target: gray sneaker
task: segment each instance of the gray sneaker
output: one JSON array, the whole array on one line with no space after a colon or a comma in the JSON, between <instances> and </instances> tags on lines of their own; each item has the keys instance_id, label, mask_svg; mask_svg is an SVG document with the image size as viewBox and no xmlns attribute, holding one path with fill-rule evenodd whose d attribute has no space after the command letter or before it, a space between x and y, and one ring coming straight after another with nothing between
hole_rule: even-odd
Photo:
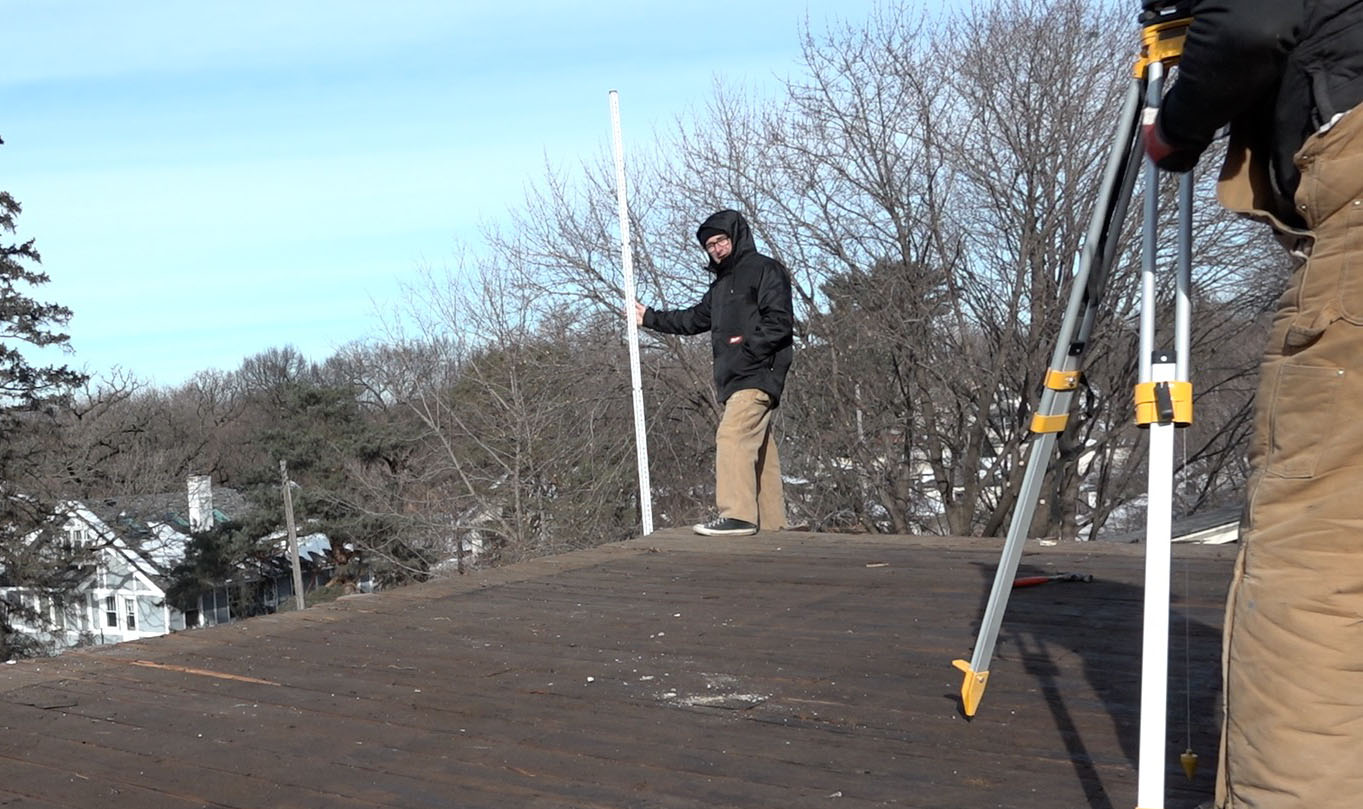
<instances>
[{"instance_id":1,"label":"gray sneaker","mask_svg":"<svg viewBox=\"0 0 1363 809\"><path fill-rule=\"evenodd\" d=\"M757 525L749 522L732 518L724 518L720 517L703 524L697 524L693 526L693 531L697 534L709 536L746 536L756 534L758 530Z\"/></svg>"}]
</instances>

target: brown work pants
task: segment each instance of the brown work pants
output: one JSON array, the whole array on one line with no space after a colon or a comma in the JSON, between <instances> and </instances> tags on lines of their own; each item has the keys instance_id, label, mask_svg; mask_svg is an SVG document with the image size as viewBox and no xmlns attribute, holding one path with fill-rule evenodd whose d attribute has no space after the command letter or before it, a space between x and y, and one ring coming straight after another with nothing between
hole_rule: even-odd
<instances>
[{"instance_id":1,"label":"brown work pants","mask_svg":"<svg viewBox=\"0 0 1363 809\"><path fill-rule=\"evenodd\" d=\"M1311 136L1296 158L1304 176L1296 200L1316 239L1309 260L1295 271L1279 304L1261 369L1250 458L1253 469L1239 555L1227 607L1224 646L1225 715L1216 802L1223 809L1355 809L1363 805L1363 110L1354 110L1329 131Z\"/></svg>"},{"instance_id":2,"label":"brown work pants","mask_svg":"<svg viewBox=\"0 0 1363 809\"><path fill-rule=\"evenodd\" d=\"M771 427L773 408L771 397L761 390L744 389L734 392L728 399L716 433L716 503L721 517L738 519L753 523L765 530L782 530L786 527L785 504L783 493L778 449Z\"/></svg>"}]
</instances>

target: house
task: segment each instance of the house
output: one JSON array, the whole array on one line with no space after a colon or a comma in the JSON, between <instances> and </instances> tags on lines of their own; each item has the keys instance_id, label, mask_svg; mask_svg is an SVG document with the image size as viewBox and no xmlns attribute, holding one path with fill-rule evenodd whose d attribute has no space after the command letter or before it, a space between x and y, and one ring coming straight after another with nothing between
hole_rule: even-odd
<instances>
[{"instance_id":1,"label":"house","mask_svg":"<svg viewBox=\"0 0 1363 809\"><path fill-rule=\"evenodd\" d=\"M15 628L57 650L82 645L105 644L151 637L198 626L209 626L276 610L281 602L293 600L292 576L284 531L266 537L279 549L275 556L244 568L235 576L199 596L197 607L183 612L166 601L172 569L183 561L193 533L209 529L232 514L244 514L248 504L236 490L223 488L213 491L207 476L189 478L189 496L169 494L112 498L92 502L66 501L58 505L55 519L61 520L59 538L68 549L88 549L90 559L72 568L65 597L59 600L33 589L6 585L0 579L0 597L33 610L38 619L15 621ZM305 592L325 584L331 578L330 543L324 534L314 532L299 539ZM256 597L244 601L238 593L251 591Z\"/></svg>"},{"instance_id":2,"label":"house","mask_svg":"<svg viewBox=\"0 0 1363 809\"><path fill-rule=\"evenodd\" d=\"M1241 507L1237 505L1204 510L1190 515L1175 516L1171 522L1171 541L1175 543L1214 545L1233 543L1239 540ZM1102 541L1125 543L1137 543L1146 541L1146 532L1143 526L1135 529L1101 534L1098 539ZM1145 497L1141 496L1131 503L1132 510L1139 509L1138 516L1144 519Z\"/></svg>"},{"instance_id":3,"label":"house","mask_svg":"<svg viewBox=\"0 0 1363 809\"><path fill-rule=\"evenodd\" d=\"M154 560L170 560L177 544L182 559L184 537L170 527L158 523L152 530L159 545L144 552L132 545L118 529L85 504L67 500L57 505L57 518L62 520L59 532L62 544L72 550L88 549L89 560L71 569L64 599L58 599L31 589L9 585L0 587L0 596L30 609L39 617L16 624L16 628L55 648L123 641L164 634L185 627L184 616L166 604L164 570Z\"/></svg>"}]
</instances>

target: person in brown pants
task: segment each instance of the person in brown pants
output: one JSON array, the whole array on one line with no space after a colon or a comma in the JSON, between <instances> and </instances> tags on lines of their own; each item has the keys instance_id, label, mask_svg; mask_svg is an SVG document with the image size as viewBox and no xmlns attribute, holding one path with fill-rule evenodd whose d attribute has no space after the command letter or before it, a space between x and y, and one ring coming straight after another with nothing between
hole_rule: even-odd
<instances>
[{"instance_id":1,"label":"person in brown pants","mask_svg":"<svg viewBox=\"0 0 1363 809\"><path fill-rule=\"evenodd\" d=\"M791 283L785 266L757 251L747 222L738 211L722 210L709 217L697 230L697 238L709 258L708 269L715 277L699 303L683 310L654 310L635 302L636 324L661 332L676 334L711 333L715 388L724 409L716 434L716 502L719 517L692 527L696 533L713 536L751 535L759 529L780 531L787 526L778 449L772 431L772 414L778 405L793 356L793 324Z\"/></svg>"},{"instance_id":2,"label":"person in brown pants","mask_svg":"<svg viewBox=\"0 0 1363 809\"><path fill-rule=\"evenodd\" d=\"M1363 0L1196 0L1178 74L1155 122L1144 129L1146 150L1162 169L1191 170L1219 127L1231 124L1231 137L1217 192L1226 207L1270 224L1300 259L1279 302L1260 372L1241 545L1227 604L1223 652L1224 716L1215 805L1221 809L1352 809L1363 804L1363 417L1363 131Z\"/></svg>"}]
</instances>

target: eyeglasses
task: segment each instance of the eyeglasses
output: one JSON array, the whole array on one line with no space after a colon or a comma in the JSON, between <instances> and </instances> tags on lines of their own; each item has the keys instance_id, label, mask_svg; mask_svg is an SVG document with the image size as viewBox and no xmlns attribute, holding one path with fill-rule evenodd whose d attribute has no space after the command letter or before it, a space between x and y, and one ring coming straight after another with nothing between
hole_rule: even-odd
<instances>
[{"instance_id":1,"label":"eyeglasses","mask_svg":"<svg viewBox=\"0 0 1363 809\"><path fill-rule=\"evenodd\" d=\"M730 236L723 234L719 234L712 237L705 242L704 248L708 251L716 248L720 245L730 242Z\"/></svg>"}]
</instances>

